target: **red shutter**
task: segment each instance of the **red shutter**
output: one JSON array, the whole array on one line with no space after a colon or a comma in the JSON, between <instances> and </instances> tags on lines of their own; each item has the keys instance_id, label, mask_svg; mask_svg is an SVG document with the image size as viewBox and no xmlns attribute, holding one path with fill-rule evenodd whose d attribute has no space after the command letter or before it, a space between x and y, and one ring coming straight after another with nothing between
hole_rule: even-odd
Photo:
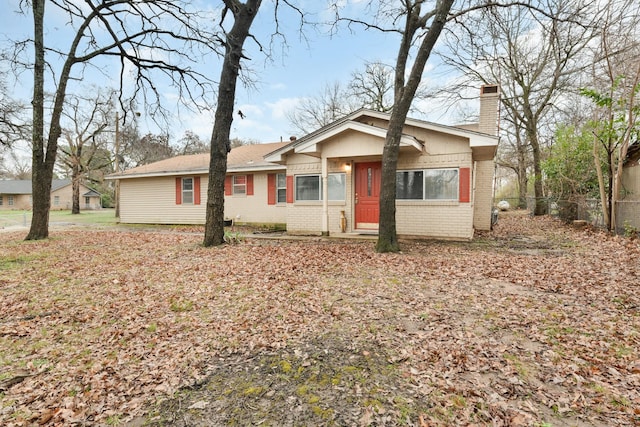
<instances>
[{"instance_id":1,"label":"red shutter","mask_svg":"<svg viewBox=\"0 0 640 427\"><path fill-rule=\"evenodd\" d=\"M293 178L295 178L291 175L287 175L289 176L286 176L286 202L289 203L293 203L294 199L294 185Z\"/></svg>"},{"instance_id":2,"label":"red shutter","mask_svg":"<svg viewBox=\"0 0 640 427\"><path fill-rule=\"evenodd\" d=\"M471 180L470 168L459 168L459 202L464 203L470 203L470 189L471 185L470 178Z\"/></svg>"},{"instance_id":3,"label":"red shutter","mask_svg":"<svg viewBox=\"0 0 640 427\"><path fill-rule=\"evenodd\" d=\"M268 201L268 205L275 205L276 203L276 174L268 174L267 177Z\"/></svg>"},{"instance_id":4,"label":"red shutter","mask_svg":"<svg viewBox=\"0 0 640 427\"><path fill-rule=\"evenodd\" d=\"M226 176L225 178L224 187L224 191L226 196L232 195L232 176Z\"/></svg>"},{"instance_id":5,"label":"red shutter","mask_svg":"<svg viewBox=\"0 0 640 427\"><path fill-rule=\"evenodd\" d=\"M200 205L201 203L200 190L200 177L194 177L194 190L193 188L194 194L194 204L196 205Z\"/></svg>"},{"instance_id":6,"label":"red shutter","mask_svg":"<svg viewBox=\"0 0 640 427\"><path fill-rule=\"evenodd\" d=\"M246 176L246 192L248 196L250 196L254 195L253 175L254 174L250 174Z\"/></svg>"},{"instance_id":7,"label":"red shutter","mask_svg":"<svg viewBox=\"0 0 640 427\"><path fill-rule=\"evenodd\" d=\"M176 204L178 205L182 204L182 180L179 176L175 179L176 185Z\"/></svg>"}]
</instances>

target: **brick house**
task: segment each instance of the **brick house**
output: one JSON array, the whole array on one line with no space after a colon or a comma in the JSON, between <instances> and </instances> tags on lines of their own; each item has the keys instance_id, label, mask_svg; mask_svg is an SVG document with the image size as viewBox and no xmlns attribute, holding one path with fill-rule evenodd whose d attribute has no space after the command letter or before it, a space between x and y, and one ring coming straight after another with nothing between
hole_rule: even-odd
<instances>
[{"instance_id":1,"label":"brick house","mask_svg":"<svg viewBox=\"0 0 640 427\"><path fill-rule=\"evenodd\" d=\"M267 224L284 224L289 234L334 235L344 233L377 233L382 153L390 114L361 109L312 133L285 143L259 144L235 148L229 153L225 193L225 217L240 223ZM407 119L403 131L397 170L396 219L398 235L470 240L475 230L490 230L493 192L494 160L498 143L497 131L499 100L498 86L483 86L481 93L480 122L473 125L447 126L416 119ZM141 223L199 224L205 221L207 177L209 154L177 157L132 169L107 177L120 180L120 217L122 222Z\"/></svg>"}]
</instances>

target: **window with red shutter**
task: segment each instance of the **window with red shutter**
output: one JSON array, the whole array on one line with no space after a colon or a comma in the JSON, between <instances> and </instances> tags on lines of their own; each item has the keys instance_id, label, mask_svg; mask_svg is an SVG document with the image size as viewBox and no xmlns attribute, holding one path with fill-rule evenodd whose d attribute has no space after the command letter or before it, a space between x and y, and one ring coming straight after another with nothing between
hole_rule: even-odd
<instances>
[{"instance_id":1,"label":"window with red shutter","mask_svg":"<svg viewBox=\"0 0 640 427\"><path fill-rule=\"evenodd\" d=\"M178 205L182 204L182 178L178 177L175 180L175 193L176 191L175 198L175 203Z\"/></svg>"},{"instance_id":2,"label":"window with red shutter","mask_svg":"<svg viewBox=\"0 0 640 427\"><path fill-rule=\"evenodd\" d=\"M248 174L250 175L246 175L246 195L250 196L254 195L253 175L254 174Z\"/></svg>"},{"instance_id":3,"label":"window with red shutter","mask_svg":"<svg viewBox=\"0 0 640 427\"><path fill-rule=\"evenodd\" d=\"M268 174L267 177L267 189L268 193L267 198L268 205L275 205L276 203L276 174Z\"/></svg>"},{"instance_id":4,"label":"window with red shutter","mask_svg":"<svg viewBox=\"0 0 640 427\"><path fill-rule=\"evenodd\" d=\"M293 203L294 197L294 188L293 181L294 177L292 175L288 175L287 177L286 175L286 203Z\"/></svg>"},{"instance_id":5,"label":"window with red shutter","mask_svg":"<svg viewBox=\"0 0 640 427\"><path fill-rule=\"evenodd\" d=\"M471 177L470 168L459 168L459 202L464 203L470 203Z\"/></svg>"},{"instance_id":6,"label":"window with red shutter","mask_svg":"<svg viewBox=\"0 0 640 427\"><path fill-rule=\"evenodd\" d=\"M200 177L194 177L194 196L193 200L195 205L200 205L201 203L200 188Z\"/></svg>"},{"instance_id":7,"label":"window with red shutter","mask_svg":"<svg viewBox=\"0 0 640 427\"><path fill-rule=\"evenodd\" d=\"M232 176L226 176L225 178L224 187L225 195L229 196L232 195Z\"/></svg>"}]
</instances>

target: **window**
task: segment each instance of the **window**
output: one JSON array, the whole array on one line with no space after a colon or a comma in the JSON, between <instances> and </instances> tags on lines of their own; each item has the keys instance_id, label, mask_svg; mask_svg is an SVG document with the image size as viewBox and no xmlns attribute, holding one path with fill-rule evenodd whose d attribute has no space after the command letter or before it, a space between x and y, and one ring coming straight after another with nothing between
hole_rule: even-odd
<instances>
[{"instance_id":1,"label":"window","mask_svg":"<svg viewBox=\"0 0 640 427\"><path fill-rule=\"evenodd\" d=\"M408 171L399 171L396 175L396 198L407 200L458 200L459 196L459 181L458 177L459 173L458 169L426 169L428 170Z\"/></svg>"},{"instance_id":2,"label":"window","mask_svg":"<svg viewBox=\"0 0 640 427\"><path fill-rule=\"evenodd\" d=\"M322 186L321 175L299 175L294 178L296 183L295 188L296 201L322 201ZM342 173L332 173L327 176L328 196L328 201L344 201L346 198L346 174ZM284 195L286 196L286 187Z\"/></svg>"},{"instance_id":3,"label":"window","mask_svg":"<svg viewBox=\"0 0 640 427\"><path fill-rule=\"evenodd\" d=\"M317 201L321 200L321 184L320 175L297 175L295 178L295 195L296 201Z\"/></svg>"},{"instance_id":4,"label":"window","mask_svg":"<svg viewBox=\"0 0 640 427\"><path fill-rule=\"evenodd\" d=\"M284 174L277 174L276 181L276 185L277 203L286 203L286 175Z\"/></svg>"},{"instance_id":5,"label":"window","mask_svg":"<svg viewBox=\"0 0 640 427\"><path fill-rule=\"evenodd\" d=\"M328 175L328 201L344 201L346 198L346 173L333 173Z\"/></svg>"},{"instance_id":6,"label":"window","mask_svg":"<svg viewBox=\"0 0 640 427\"><path fill-rule=\"evenodd\" d=\"M88 208L90 205L90 197L85 197L85 204Z\"/></svg>"},{"instance_id":7,"label":"window","mask_svg":"<svg viewBox=\"0 0 640 427\"><path fill-rule=\"evenodd\" d=\"M245 195L247 192L247 179L246 175L234 175L232 178L232 189L233 195Z\"/></svg>"},{"instance_id":8,"label":"window","mask_svg":"<svg viewBox=\"0 0 640 427\"><path fill-rule=\"evenodd\" d=\"M423 200L424 175L424 171L401 171L396 173L396 199Z\"/></svg>"},{"instance_id":9,"label":"window","mask_svg":"<svg viewBox=\"0 0 640 427\"><path fill-rule=\"evenodd\" d=\"M3 206L4 202L3 196L0 196L0 206Z\"/></svg>"},{"instance_id":10,"label":"window","mask_svg":"<svg viewBox=\"0 0 640 427\"><path fill-rule=\"evenodd\" d=\"M13 206L14 204L14 197L13 195L9 195L8 198L8 204L9 206ZM57 195L56 197L58 197Z\"/></svg>"},{"instance_id":11,"label":"window","mask_svg":"<svg viewBox=\"0 0 640 427\"><path fill-rule=\"evenodd\" d=\"M458 191L459 187L458 178L458 169L431 169L425 171L425 199L430 200L458 200Z\"/></svg>"},{"instance_id":12,"label":"window","mask_svg":"<svg viewBox=\"0 0 640 427\"><path fill-rule=\"evenodd\" d=\"M187 204L193 204L193 179L191 178L183 178L182 181L182 203Z\"/></svg>"},{"instance_id":13,"label":"window","mask_svg":"<svg viewBox=\"0 0 640 427\"><path fill-rule=\"evenodd\" d=\"M176 177L176 205L185 204L200 205L200 177Z\"/></svg>"}]
</instances>

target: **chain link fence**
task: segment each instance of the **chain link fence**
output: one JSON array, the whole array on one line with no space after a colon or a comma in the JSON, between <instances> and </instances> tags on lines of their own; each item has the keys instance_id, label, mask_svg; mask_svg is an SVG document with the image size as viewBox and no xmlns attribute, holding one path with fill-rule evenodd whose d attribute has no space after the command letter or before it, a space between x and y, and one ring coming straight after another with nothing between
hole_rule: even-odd
<instances>
[{"instance_id":1,"label":"chain link fence","mask_svg":"<svg viewBox=\"0 0 640 427\"><path fill-rule=\"evenodd\" d=\"M526 197L526 209L530 212L534 211L537 203L540 203L544 208L546 214L559 218L564 221L569 222L580 220L584 221L596 227L605 228L605 224L600 201L599 199L593 199L589 198L570 200L551 198L542 198ZM622 200L616 203L617 233L622 234L636 233L640 230L640 200L636 201ZM519 197L505 197L494 200L494 206L499 207L499 202L504 201L508 202L511 209L515 209L521 204Z\"/></svg>"}]
</instances>

